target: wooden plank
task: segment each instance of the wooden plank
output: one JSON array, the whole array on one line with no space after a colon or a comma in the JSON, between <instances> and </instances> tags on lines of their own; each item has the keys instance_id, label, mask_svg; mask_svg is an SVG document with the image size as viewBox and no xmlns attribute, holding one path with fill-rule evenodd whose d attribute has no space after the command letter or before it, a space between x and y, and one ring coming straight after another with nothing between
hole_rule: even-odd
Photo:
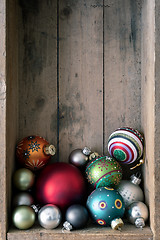
<instances>
[{"instance_id":1,"label":"wooden plank","mask_svg":"<svg viewBox=\"0 0 160 240\"><path fill-rule=\"evenodd\" d=\"M0 193L0 213L1 211L0 220L0 240L5 239L6 233L6 1L2 0L1 2L0 0L0 34L1 38L0 51L0 124L1 128L0 141L0 177L0 184L1 188Z\"/></svg>"},{"instance_id":2,"label":"wooden plank","mask_svg":"<svg viewBox=\"0 0 160 240\"><path fill-rule=\"evenodd\" d=\"M131 127L141 131L141 1L139 0L134 1L122 0L113 1L105 0L104 3L104 134L104 149L105 153L108 153L107 148L107 143L109 135L116 129L120 127ZM133 173L128 169L130 168L123 165L124 171L124 178L128 178Z\"/></svg>"},{"instance_id":3,"label":"wooden plank","mask_svg":"<svg viewBox=\"0 0 160 240\"><path fill-rule=\"evenodd\" d=\"M37 134L47 139L48 141L56 146L57 138L57 53L56 49L57 37L57 11L56 9L57 1L27 1L23 0L19 2L20 6L19 25L19 139L29 135Z\"/></svg>"},{"instance_id":4,"label":"wooden plank","mask_svg":"<svg viewBox=\"0 0 160 240\"><path fill-rule=\"evenodd\" d=\"M60 240L64 240L62 239L68 240L72 239L83 240L115 240L152 240L153 238L152 233L149 227L147 225L142 231L134 226L129 224L126 224L123 228L121 232L113 230L109 227L103 227L95 225L89 226L83 229L79 230L74 230L70 232L66 232L62 233L62 227L58 227L57 229L49 230L44 229L39 227L38 226L33 229L32 229L25 231L18 230L14 229L11 229L7 235L7 239L10 240L15 240L13 239L19 240L23 237L23 240L28 240L28 239L32 240L34 239L39 240L43 239L44 240L53 240L51 239Z\"/></svg>"},{"instance_id":5,"label":"wooden plank","mask_svg":"<svg viewBox=\"0 0 160 240\"><path fill-rule=\"evenodd\" d=\"M157 168L156 163L158 159L157 158L155 150L155 145L158 139L159 138L155 138L155 78L155 9L155 5L154 1L147 0L143 2L142 9L142 71L141 69L142 74L141 85L142 90L141 91L141 110L142 128L144 133L146 144L146 154L145 165L143 166L144 188L146 201L150 208L150 225L155 236L155 234L158 229L158 225L156 227L156 221L158 223L158 219L159 215L155 207L155 201L157 205L157 201L155 197L156 191L156 186L158 187L159 181L154 182L159 174L157 172L155 177L155 168ZM159 191L157 188L157 192L159 195Z\"/></svg>"},{"instance_id":6,"label":"wooden plank","mask_svg":"<svg viewBox=\"0 0 160 240\"><path fill-rule=\"evenodd\" d=\"M101 1L88 0L90 1L83 1L79 0L75 1L70 1L60 0L59 3L60 7L59 12L59 72L60 76L59 81L59 92L60 128L59 141L60 161L68 161L68 157L71 151L77 148L82 148L86 146L91 147L92 149L102 153L103 137L103 8L95 8L91 5Z\"/></svg>"}]
</instances>

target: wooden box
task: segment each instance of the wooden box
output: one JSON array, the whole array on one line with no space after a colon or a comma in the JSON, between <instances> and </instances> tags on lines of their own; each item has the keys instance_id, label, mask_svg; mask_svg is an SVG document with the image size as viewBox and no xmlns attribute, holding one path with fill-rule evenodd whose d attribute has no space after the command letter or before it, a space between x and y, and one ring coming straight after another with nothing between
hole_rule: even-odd
<instances>
[{"instance_id":1,"label":"wooden box","mask_svg":"<svg viewBox=\"0 0 160 240\"><path fill-rule=\"evenodd\" d=\"M160 166L160 51L160 1L155 0L51 0L0 0L0 124L1 128L0 143L0 239L46 240L57 239L111 239L120 240L160 239L160 176L159 172ZM26 136L36 134L44 137L57 148L57 154L54 160L67 162L69 153L76 148L88 146L100 153L107 154L107 140L112 131L121 126L127 126L135 128L144 133L146 144L146 156L145 163L142 168L145 199L150 209L150 221L143 231L127 224L121 232L97 226L90 226L85 229L73 231L69 233L62 233L61 228L53 230L45 230L38 226L26 231L21 231L11 227L11 212L12 178L15 162L15 148L17 141ZM131 175L129 168L127 174Z\"/></svg>"}]
</instances>

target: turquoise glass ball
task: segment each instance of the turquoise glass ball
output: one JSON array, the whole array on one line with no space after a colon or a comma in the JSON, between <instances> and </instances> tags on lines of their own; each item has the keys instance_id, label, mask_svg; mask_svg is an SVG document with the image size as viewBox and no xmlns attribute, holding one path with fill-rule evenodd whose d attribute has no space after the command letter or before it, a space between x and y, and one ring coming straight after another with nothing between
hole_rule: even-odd
<instances>
[{"instance_id":1,"label":"turquoise glass ball","mask_svg":"<svg viewBox=\"0 0 160 240\"><path fill-rule=\"evenodd\" d=\"M90 162L88 164L86 168L86 175L89 182L94 188L105 187L113 187L113 188L117 186L122 178L122 169L119 163L114 159L107 156L103 156L93 160Z\"/></svg>"},{"instance_id":2,"label":"turquoise glass ball","mask_svg":"<svg viewBox=\"0 0 160 240\"><path fill-rule=\"evenodd\" d=\"M91 216L91 217L96 223L100 225L107 226L111 224L112 220L114 220L117 218L122 218L124 214L125 210L125 205L123 199L119 193L115 190L112 188L102 187L94 190L89 196L87 200L87 207Z\"/></svg>"}]
</instances>

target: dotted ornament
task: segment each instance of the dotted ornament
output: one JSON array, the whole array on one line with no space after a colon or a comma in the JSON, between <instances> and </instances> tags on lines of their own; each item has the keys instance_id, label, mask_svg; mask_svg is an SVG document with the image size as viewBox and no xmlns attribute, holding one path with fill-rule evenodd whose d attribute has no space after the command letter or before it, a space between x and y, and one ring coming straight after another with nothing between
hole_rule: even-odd
<instances>
[{"instance_id":1,"label":"dotted ornament","mask_svg":"<svg viewBox=\"0 0 160 240\"><path fill-rule=\"evenodd\" d=\"M38 170L42 168L47 164L51 157L51 155L47 155L44 148L50 144L43 138L38 136L28 136L20 141L17 146L16 149L16 156L21 165L28 168L32 170Z\"/></svg>"},{"instance_id":2,"label":"dotted ornament","mask_svg":"<svg viewBox=\"0 0 160 240\"><path fill-rule=\"evenodd\" d=\"M143 137L138 131L131 128L127 128L126 127L122 128L119 128L111 134L108 140L108 150L111 156L122 163L129 164L133 163L135 161L141 157L143 153L143 149L144 141Z\"/></svg>"},{"instance_id":3,"label":"dotted ornament","mask_svg":"<svg viewBox=\"0 0 160 240\"><path fill-rule=\"evenodd\" d=\"M92 192L89 196L87 200L87 209L88 207L90 213L93 220L100 225L106 226L111 224L112 220L123 217L125 210L125 206L122 198L118 191L114 190L113 188L101 187L102 188L98 188Z\"/></svg>"},{"instance_id":4,"label":"dotted ornament","mask_svg":"<svg viewBox=\"0 0 160 240\"><path fill-rule=\"evenodd\" d=\"M103 156L93 160L90 162L89 163L86 168L86 172L87 178L89 182L94 188L103 187L114 187L118 185L122 177L122 170L120 164L115 160L114 159L107 156Z\"/></svg>"}]
</instances>

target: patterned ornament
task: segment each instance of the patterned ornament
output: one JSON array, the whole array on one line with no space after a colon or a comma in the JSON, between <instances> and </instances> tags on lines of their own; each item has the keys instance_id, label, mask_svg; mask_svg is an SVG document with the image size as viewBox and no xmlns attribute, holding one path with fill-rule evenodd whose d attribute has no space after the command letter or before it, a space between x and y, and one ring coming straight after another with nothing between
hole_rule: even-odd
<instances>
[{"instance_id":1,"label":"patterned ornament","mask_svg":"<svg viewBox=\"0 0 160 240\"><path fill-rule=\"evenodd\" d=\"M42 171L37 180L36 187L36 193L37 201L41 204L53 204L60 208L60 210L64 210L70 206L72 204L78 203L82 202L85 196L86 192L85 180L84 179L79 169L74 166L71 164L66 163L62 162L58 162L56 163L50 164L45 167Z\"/></svg>"},{"instance_id":2,"label":"patterned ornament","mask_svg":"<svg viewBox=\"0 0 160 240\"><path fill-rule=\"evenodd\" d=\"M123 217L125 210L125 208L123 200L121 196L117 191L112 188L104 187L100 187L102 188L98 188L92 192L89 196L87 200L87 206L93 220L100 225L106 226L111 225L112 229L117 229L123 225L123 220L122 222L121 217Z\"/></svg>"},{"instance_id":3,"label":"patterned ornament","mask_svg":"<svg viewBox=\"0 0 160 240\"><path fill-rule=\"evenodd\" d=\"M124 128L119 128L111 134L108 140L108 150L111 156L115 158L116 160L126 164L130 164L132 163L141 157L143 153L144 138L143 137L138 131L131 128L123 127Z\"/></svg>"},{"instance_id":4,"label":"patterned ornament","mask_svg":"<svg viewBox=\"0 0 160 240\"><path fill-rule=\"evenodd\" d=\"M130 223L135 224L135 226L139 228L143 228L145 226L145 222L147 221L149 213L148 214L148 209L146 205L142 202L138 201L131 203L128 207L126 211L127 219L128 219Z\"/></svg>"},{"instance_id":5,"label":"patterned ornament","mask_svg":"<svg viewBox=\"0 0 160 240\"><path fill-rule=\"evenodd\" d=\"M95 188L108 186L109 187L114 187L118 185L122 177L122 170L120 164L115 160L114 159L107 156L103 156L93 160L87 164L86 171L87 178L91 185Z\"/></svg>"},{"instance_id":6,"label":"patterned ornament","mask_svg":"<svg viewBox=\"0 0 160 240\"><path fill-rule=\"evenodd\" d=\"M21 140L18 144L16 148L16 156L19 161L21 164L22 165L32 170L38 170L44 167L49 161L51 157L51 156L55 154L55 148L53 145L49 145L49 144L44 138L37 136L30 136Z\"/></svg>"},{"instance_id":7,"label":"patterned ornament","mask_svg":"<svg viewBox=\"0 0 160 240\"><path fill-rule=\"evenodd\" d=\"M125 205L126 207L132 203L132 202L137 201L143 201L144 199L144 195L142 190L139 185L141 181L141 179L134 175L133 176L132 174L130 182L129 180L122 180L119 185L118 184L117 190L121 195L125 203Z\"/></svg>"}]
</instances>

